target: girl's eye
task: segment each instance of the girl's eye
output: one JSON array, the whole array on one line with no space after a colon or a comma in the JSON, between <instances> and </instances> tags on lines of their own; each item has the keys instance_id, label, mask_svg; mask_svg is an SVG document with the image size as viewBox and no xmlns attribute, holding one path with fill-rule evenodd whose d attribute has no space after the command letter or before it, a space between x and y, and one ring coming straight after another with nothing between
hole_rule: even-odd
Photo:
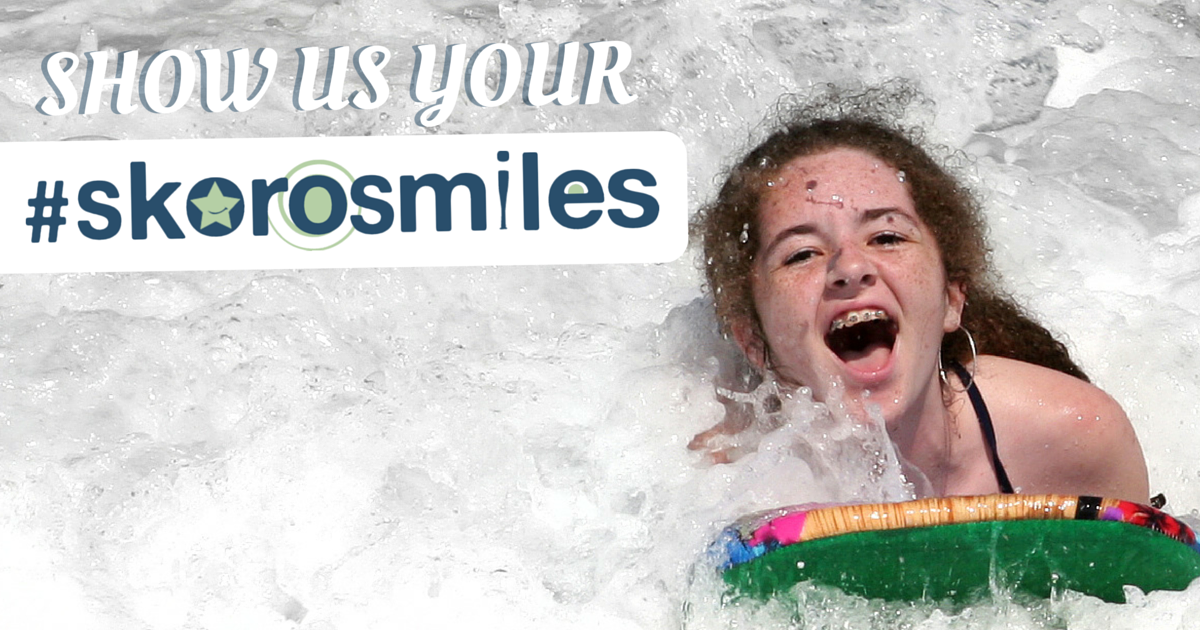
<instances>
[{"instance_id":1,"label":"girl's eye","mask_svg":"<svg viewBox=\"0 0 1200 630\"><path fill-rule=\"evenodd\" d=\"M784 261L784 265L790 265L807 261L814 257L816 255L816 251L811 249L803 249L789 255Z\"/></svg>"},{"instance_id":2,"label":"girl's eye","mask_svg":"<svg viewBox=\"0 0 1200 630\"><path fill-rule=\"evenodd\" d=\"M902 243L905 240L903 236L897 233L891 232L886 232L875 235L871 240L872 244L885 245L894 245Z\"/></svg>"}]
</instances>

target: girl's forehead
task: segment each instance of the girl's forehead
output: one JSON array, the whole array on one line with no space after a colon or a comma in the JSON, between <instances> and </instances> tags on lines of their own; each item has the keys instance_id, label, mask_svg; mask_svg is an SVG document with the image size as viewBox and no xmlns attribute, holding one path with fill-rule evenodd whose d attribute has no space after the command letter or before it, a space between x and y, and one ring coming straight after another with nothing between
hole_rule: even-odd
<instances>
[{"instance_id":1,"label":"girl's forehead","mask_svg":"<svg viewBox=\"0 0 1200 630\"><path fill-rule=\"evenodd\" d=\"M822 153L795 158L786 164L766 182L765 208L783 206L792 208L820 206L827 209L850 210L864 210L876 207L900 207L912 209L912 199L903 174L880 158L859 149L839 148Z\"/></svg>"},{"instance_id":2,"label":"girl's forehead","mask_svg":"<svg viewBox=\"0 0 1200 630\"><path fill-rule=\"evenodd\" d=\"M821 185L821 177L827 179L831 177L854 180L865 175L874 175L888 178L903 187L903 178L898 171L882 159L864 150L845 147L840 147L819 153L793 158L780 169L777 176L790 180L800 178L805 188L811 188Z\"/></svg>"}]
</instances>

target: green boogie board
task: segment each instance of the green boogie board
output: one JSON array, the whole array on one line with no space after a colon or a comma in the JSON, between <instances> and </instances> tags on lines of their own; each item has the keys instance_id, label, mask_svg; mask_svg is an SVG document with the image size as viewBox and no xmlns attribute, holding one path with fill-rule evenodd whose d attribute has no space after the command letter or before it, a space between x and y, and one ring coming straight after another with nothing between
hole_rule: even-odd
<instances>
[{"instance_id":1,"label":"green boogie board","mask_svg":"<svg viewBox=\"0 0 1200 630\"><path fill-rule=\"evenodd\" d=\"M1125 602L1124 585L1133 585L1145 591L1184 589L1200 575L1200 549L1190 528L1155 508L1118 500L1054 495L993 495L928 499L901 503L811 508L800 506L753 515L726 529L713 546L725 579L735 595L766 599L806 582L837 587L849 594L889 600L969 603L997 591L1047 597L1066 588L1113 602Z\"/></svg>"}]
</instances>

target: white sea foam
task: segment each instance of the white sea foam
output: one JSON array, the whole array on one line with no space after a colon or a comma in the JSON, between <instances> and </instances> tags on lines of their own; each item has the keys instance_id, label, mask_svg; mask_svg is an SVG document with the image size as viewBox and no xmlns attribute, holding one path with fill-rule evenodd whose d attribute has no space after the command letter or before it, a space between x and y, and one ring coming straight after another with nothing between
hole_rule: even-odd
<instances>
[{"instance_id":1,"label":"white sea foam","mask_svg":"<svg viewBox=\"0 0 1200 630\"><path fill-rule=\"evenodd\" d=\"M903 486L838 480L816 460L791 457L822 413L798 400L793 415L734 466L709 466L684 446L723 414L712 392L719 347L691 259L651 266L18 276L0 278L0 607L6 626L29 628L458 628L474 623L493 628L647 628L788 627L796 609L719 605L711 574L693 567L716 528L744 512L789 502L904 492ZM47 92L38 64L51 51L387 45L395 68L410 68L415 44L622 40L632 45L631 105L483 109L461 104L437 133L666 129L688 145L693 204L711 196L716 176L777 96L828 80L910 78L928 93L931 139L968 150L988 214L999 264L1013 291L1071 342L1089 373L1127 408L1147 451L1154 490L1166 492L1175 514L1200 509L1195 393L1200 390L1200 264L1195 213L1200 154L1198 18L1187 3L933 3L696 2L683 5L617 0L578 3L190 0L33 1L0 11L0 139L49 141L76 137L143 138L426 133L411 122L418 107L398 97L380 110L294 113L282 89L245 114L207 114L190 105L179 113L42 117L32 107ZM800 604L812 627L1008 628L1200 626L1200 593L1140 595L1123 607L1071 595L1032 605L1005 599L960 610L880 605L821 591L805 592ZM836 461L839 474L862 480L877 472L874 447ZM410 78L389 74L395 94Z\"/></svg>"}]
</instances>

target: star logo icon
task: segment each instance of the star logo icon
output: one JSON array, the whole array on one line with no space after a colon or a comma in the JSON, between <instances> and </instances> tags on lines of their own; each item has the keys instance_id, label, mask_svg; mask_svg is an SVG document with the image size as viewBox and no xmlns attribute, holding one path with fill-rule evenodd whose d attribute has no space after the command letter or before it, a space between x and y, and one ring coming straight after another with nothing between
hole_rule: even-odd
<instances>
[{"instance_id":1,"label":"star logo icon","mask_svg":"<svg viewBox=\"0 0 1200 630\"><path fill-rule=\"evenodd\" d=\"M230 217L230 211L240 203L241 199L234 197L226 197L221 190L215 180L207 196L189 199L201 212L201 220L199 229L203 229L213 223L218 223L228 228L233 229Z\"/></svg>"}]
</instances>

